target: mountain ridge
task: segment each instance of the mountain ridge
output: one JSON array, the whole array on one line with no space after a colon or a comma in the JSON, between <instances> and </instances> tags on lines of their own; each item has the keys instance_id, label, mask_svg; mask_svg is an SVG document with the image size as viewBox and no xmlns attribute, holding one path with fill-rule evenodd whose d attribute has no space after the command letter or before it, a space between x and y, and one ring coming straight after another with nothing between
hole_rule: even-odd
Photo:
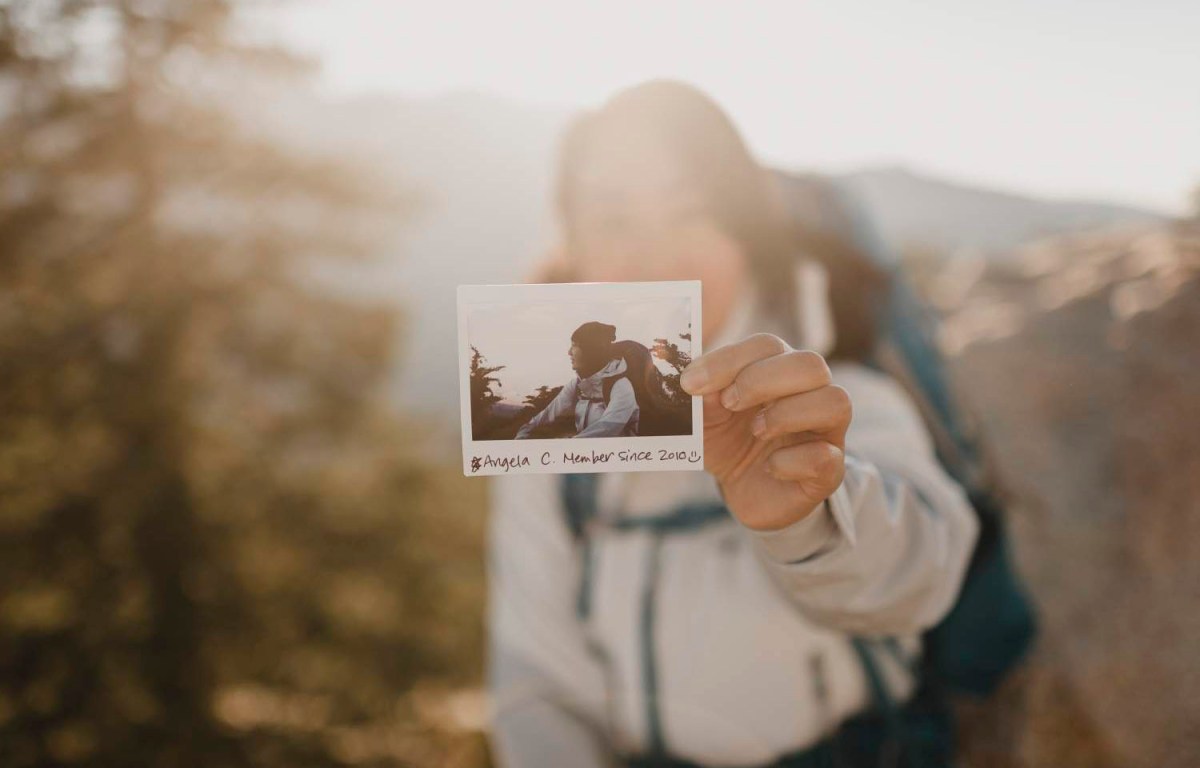
<instances>
[{"instance_id":1,"label":"mountain ridge","mask_svg":"<svg viewBox=\"0 0 1200 768\"><path fill-rule=\"evenodd\" d=\"M447 352L456 346L455 288L461 284L518 283L556 238L550 204L553 166L558 137L573 112L565 107L527 105L475 90L416 97L371 94L339 99L322 99L309 92L291 91L275 99L249 99L238 107L249 127L285 142L370 164L374 171L416 190L423 202L413 219L397 222L395 238L380 244L382 259L353 282L363 295L393 301L404 307L411 320L397 354L397 398L448 418L457 413L457 359ZM910 248L980 252L995 257L1038 237L1161 219L1154 212L1125 206L1077 201L1044 201L1014 192L973 187L962 181L945 181L895 165L837 174L860 196L880 233L896 254Z\"/></svg>"}]
</instances>

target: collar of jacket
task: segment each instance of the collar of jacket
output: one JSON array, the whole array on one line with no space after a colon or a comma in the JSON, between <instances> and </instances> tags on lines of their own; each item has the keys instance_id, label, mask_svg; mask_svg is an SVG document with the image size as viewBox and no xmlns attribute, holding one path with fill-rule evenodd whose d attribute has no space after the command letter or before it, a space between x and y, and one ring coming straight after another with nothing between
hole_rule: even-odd
<instances>
[{"instance_id":1,"label":"collar of jacket","mask_svg":"<svg viewBox=\"0 0 1200 768\"><path fill-rule=\"evenodd\" d=\"M624 374L627 369L627 362L622 358L618 357L611 360L601 369L587 377L579 377L578 389L580 397L591 400L601 399L604 379Z\"/></svg>"}]
</instances>

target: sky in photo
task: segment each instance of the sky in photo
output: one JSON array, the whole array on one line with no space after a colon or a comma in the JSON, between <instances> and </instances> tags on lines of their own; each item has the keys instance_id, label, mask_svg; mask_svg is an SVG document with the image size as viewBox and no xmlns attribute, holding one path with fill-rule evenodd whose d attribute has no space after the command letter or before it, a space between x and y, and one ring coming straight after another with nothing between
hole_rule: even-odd
<instances>
[{"instance_id":1,"label":"sky in photo","mask_svg":"<svg viewBox=\"0 0 1200 768\"><path fill-rule=\"evenodd\" d=\"M1181 212L1200 177L1200 3L1195 0L1014 0L966 3L953 0L731 3L724 0L583 3L566 0L515 0L505 3L407 3L390 0L302 0L271 20L269 33L325 61L318 87L337 95L386 92L416 96L470 89L526 102L567 106L593 106L621 87L656 76L681 78L704 88L728 110L759 156L775 165L838 170L893 163L944 177L1041 196L1098 199Z\"/></svg>"},{"instance_id":2,"label":"sky in photo","mask_svg":"<svg viewBox=\"0 0 1200 768\"><path fill-rule=\"evenodd\" d=\"M507 365L505 369L495 374L504 385L496 390L506 401L519 403L541 385L559 386L576 377L568 356L571 334L586 321L597 321L615 325L617 340L632 339L652 348L654 338L665 338L678 344L681 350L690 353L691 344L678 336L688 331L691 312L689 298L613 302L501 304L477 304L468 310L468 339L484 356L488 365ZM670 371L663 362L659 369Z\"/></svg>"}]
</instances>

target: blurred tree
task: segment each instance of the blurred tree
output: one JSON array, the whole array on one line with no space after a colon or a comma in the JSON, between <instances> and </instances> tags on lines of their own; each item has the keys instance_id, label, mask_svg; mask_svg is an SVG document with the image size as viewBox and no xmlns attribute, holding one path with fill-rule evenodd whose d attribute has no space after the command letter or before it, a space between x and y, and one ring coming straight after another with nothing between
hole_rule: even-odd
<instances>
[{"instance_id":1,"label":"blurred tree","mask_svg":"<svg viewBox=\"0 0 1200 768\"><path fill-rule=\"evenodd\" d=\"M438 759L411 735L401 693L431 672L470 678L478 632L474 601L442 561L464 562L475 543L453 520L428 515L432 483L383 398L394 326L393 311L340 296L316 278L322 267L369 259L380 251L376 230L362 223L395 214L409 199L358 169L291 153L242 129L220 97L232 82L306 72L307 65L286 52L249 43L235 22L238 3L227 0L9 0L0 14L0 765L321 765L390 758L407 764Z\"/></svg>"}]
</instances>

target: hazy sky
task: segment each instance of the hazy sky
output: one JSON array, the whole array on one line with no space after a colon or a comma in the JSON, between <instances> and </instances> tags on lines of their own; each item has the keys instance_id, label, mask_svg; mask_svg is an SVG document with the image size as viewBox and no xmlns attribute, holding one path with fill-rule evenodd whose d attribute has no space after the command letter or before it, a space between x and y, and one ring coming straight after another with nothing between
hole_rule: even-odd
<instances>
[{"instance_id":1,"label":"hazy sky","mask_svg":"<svg viewBox=\"0 0 1200 768\"><path fill-rule=\"evenodd\" d=\"M768 2L608 0L602 3L518 0L505 3L412 3L393 0L302 0L284 18L285 39L326 59L320 87L341 94L387 91L416 96L466 88L542 104L595 105L618 88L656 75L683 78L706 89L728 109L762 159L781 164L837 170L882 162L1042 196L1096 198L1181 211L1200 174L1200 0L1046 0L879 2L860 0Z\"/></svg>"},{"instance_id":2,"label":"hazy sky","mask_svg":"<svg viewBox=\"0 0 1200 768\"><path fill-rule=\"evenodd\" d=\"M541 385L557 386L566 383L576 375L570 366L568 354L571 335L578 326L591 320L616 325L617 339L633 339L651 347L654 338L665 338L678 344L683 352L690 352L690 344L678 338L679 334L687 331L690 318L689 300L682 298L673 300L656 298L652 300L617 302L592 302L569 304L480 305L470 308L468 316L468 343L480 350L489 365L507 365L506 369L497 374L503 385L497 392L511 401L518 402Z\"/></svg>"}]
</instances>

